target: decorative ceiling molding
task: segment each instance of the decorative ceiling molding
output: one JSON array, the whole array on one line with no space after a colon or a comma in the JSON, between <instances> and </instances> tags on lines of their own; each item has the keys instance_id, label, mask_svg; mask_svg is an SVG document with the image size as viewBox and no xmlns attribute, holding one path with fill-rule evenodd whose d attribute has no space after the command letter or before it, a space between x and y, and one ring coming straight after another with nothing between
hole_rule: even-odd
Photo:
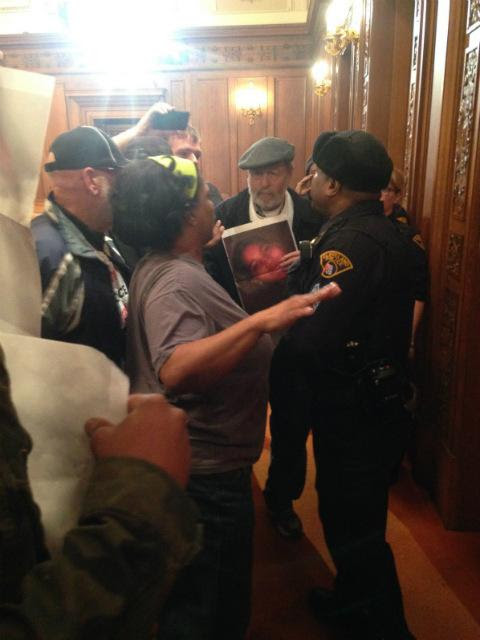
<instances>
[{"instance_id":1,"label":"decorative ceiling molding","mask_svg":"<svg viewBox=\"0 0 480 640\"><path fill-rule=\"evenodd\" d=\"M154 62L153 70L158 71L223 69L248 68L258 66L281 67L294 67L309 65L312 58L312 40L304 38L287 38L256 41L240 41L195 43L187 48L175 58L159 58ZM0 48L4 50L6 66L52 74L87 73L102 71L90 64L82 63L81 52L70 47L57 45L47 47L41 44L19 47L7 46L0 40Z\"/></svg>"},{"instance_id":2,"label":"decorative ceiling molding","mask_svg":"<svg viewBox=\"0 0 480 640\"><path fill-rule=\"evenodd\" d=\"M29 9L31 5L31 0L0 0L0 13L22 11L22 12Z\"/></svg>"},{"instance_id":3,"label":"decorative ceiling molding","mask_svg":"<svg viewBox=\"0 0 480 640\"><path fill-rule=\"evenodd\" d=\"M175 0L160 0L157 5L147 5L145 20L158 20L163 8L167 14L174 12L187 29L192 29L252 26L273 26L306 25L312 6L323 0L184 0L190 3L180 8L180 12L174 10ZM6 34L25 33L45 33L48 28L48 16L55 32L62 32L69 23L70 15L79 0L0 0L0 14L9 15L0 25L0 33ZM89 5L85 4L85 12L89 11ZM110 5L114 5L115 0L109 0ZM91 17L95 21L95 14Z\"/></svg>"},{"instance_id":4,"label":"decorative ceiling molding","mask_svg":"<svg viewBox=\"0 0 480 640\"><path fill-rule=\"evenodd\" d=\"M192 27L179 30L175 33L175 38L180 40L229 38L233 37L240 38L281 36L304 35L311 35L318 30L319 22L324 23L324 15L329 0L311 0L308 4L308 9L305 21L298 23L274 24L269 23L267 14L263 23L259 24ZM70 42L68 37L61 33L36 33L0 34L0 46L5 46L11 44L22 46L30 43L46 45L51 44L65 44ZM16 0L19 4L22 0Z\"/></svg>"},{"instance_id":5,"label":"decorative ceiling molding","mask_svg":"<svg viewBox=\"0 0 480 640\"><path fill-rule=\"evenodd\" d=\"M260 25L229 27L209 27L185 29L176 33L175 40L185 45L182 52L173 56L158 57L153 64L153 71L253 68L258 66L287 67L309 66L314 60L324 29L324 10L328 0L310 0L307 20L304 24ZM0 35L0 48L4 53L4 64L11 67L56 74L101 72L101 68L95 68L94 63L86 63L79 48L66 36L60 33L40 34L25 33L19 34Z\"/></svg>"}]
</instances>

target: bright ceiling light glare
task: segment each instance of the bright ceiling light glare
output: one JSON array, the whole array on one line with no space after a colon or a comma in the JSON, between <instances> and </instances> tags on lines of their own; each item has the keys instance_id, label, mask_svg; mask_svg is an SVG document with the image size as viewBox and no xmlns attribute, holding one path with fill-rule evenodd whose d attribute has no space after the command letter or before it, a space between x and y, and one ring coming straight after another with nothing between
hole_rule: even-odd
<instances>
[{"instance_id":1,"label":"bright ceiling light glare","mask_svg":"<svg viewBox=\"0 0 480 640\"><path fill-rule=\"evenodd\" d=\"M311 72L314 79L317 83L325 79L329 74L329 64L323 59L316 62L313 66Z\"/></svg>"},{"instance_id":2,"label":"bright ceiling light glare","mask_svg":"<svg viewBox=\"0 0 480 640\"><path fill-rule=\"evenodd\" d=\"M330 4L325 14L327 30L325 38L325 50L329 55L334 56L343 54L349 45L356 43L359 39L361 23L362 23L363 9L359 0L333 0Z\"/></svg>"},{"instance_id":3,"label":"bright ceiling light glare","mask_svg":"<svg viewBox=\"0 0 480 640\"><path fill-rule=\"evenodd\" d=\"M362 24L363 14L363 3L359 0L354 0L352 7L352 17L350 25L351 29L360 34Z\"/></svg>"},{"instance_id":4,"label":"bright ceiling light glare","mask_svg":"<svg viewBox=\"0 0 480 640\"><path fill-rule=\"evenodd\" d=\"M323 96L327 94L331 87L332 82L330 76L330 66L326 60L322 59L316 62L313 66L311 71L314 82L314 91L316 95Z\"/></svg>"},{"instance_id":5,"label":"bright ceiling light glare","mask_svg":"<svg viewBox=\"0 0 480 640\"><path fill-rule=\"evenodd\" d=\"M249 82L246 86L237 89L235 99L236 104L239 109L247 109L265 108L266 104L266 93L265 91L254 86L253 82Z\"/></svg>"},{"instance_id":6,"label":"bright ceiling light glare","mask_svg":"<svg viewBox=\"0 0 480 640\"><path fill-rule=\"evenodd\" d=\"M173 41L174 33L186 25L187 18L189 23L198 11L198 3L194 0L137 0L132 3L125 0L71 0L68 6L68 21L70 34L81 50L85 63L100 70L134 76L140 72L152 69L161 57L174 60L181 55L181 45Z\"/></svg>"},{"instance_id":7,"label":"bright ceiling light glare","mask_svg":"<svg viewBox=\"0 0 480 640\"><path fill-rule=\"evenodd\" d=\"M325 14L327 33L334 33L337 28L343 26L347 19L351 3L349 0L333 0L328 7Z\"/></svg>"},{"instance_id":8,"label":"bright ceiling light glare","mask_svg":"<svg viewBox=\"0 0 480 640\"><path fill-rule=\"evenodd\" d=\"M262 110L265 109L267 102L267 96L265 90L259 88L254 86L253 82L249 82L246 86L237 89L235 97L236 105L241 112L248 120L249 125L253 125L256 118L262 115Z\"/></svg>"}]
</instances>

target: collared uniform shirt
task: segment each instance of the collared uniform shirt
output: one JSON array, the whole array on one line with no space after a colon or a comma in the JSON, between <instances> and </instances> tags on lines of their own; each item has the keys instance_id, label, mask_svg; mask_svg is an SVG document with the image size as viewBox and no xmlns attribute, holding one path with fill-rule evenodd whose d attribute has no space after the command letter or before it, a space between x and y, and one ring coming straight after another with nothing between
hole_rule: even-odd
<instances>
[{"instance_id":1,"label":"collared uniform shirt","mask_svg":"<svg viewBox=\"0 0 480 640\"><path fill-rule=\"evenodd\" d=\"M319 305L312 316L300 320L291 328L283 339L283 350L314 372L324 372L336 370L342 366L345 350L350 343L362 344L362 363L386 357L403 366L408 352L413 303L413 288L410 252L405 239L383 214L382 203L373 200L359 203L347 209L324 224L314 244L312 258L301 262L291 271L289 284L291 293L307 293L335 281L342 288L342 295Z\"/></svg>"},{"instance_id":2,"label":"collared uniform shirt","mask_svg":"<svg viewBox=\"0 0 480 640\"><path fill-rule=\"evenodd\" d=\"M414 296L416 301L424 301L427 299L429 284L428 262L424 243L421 236L415 226L411 223L407 213L401 206L395 205L392 212L388 218L397 228L407 241L410 249L413 268L414 286Z\"/></svg>"}]
</instances>

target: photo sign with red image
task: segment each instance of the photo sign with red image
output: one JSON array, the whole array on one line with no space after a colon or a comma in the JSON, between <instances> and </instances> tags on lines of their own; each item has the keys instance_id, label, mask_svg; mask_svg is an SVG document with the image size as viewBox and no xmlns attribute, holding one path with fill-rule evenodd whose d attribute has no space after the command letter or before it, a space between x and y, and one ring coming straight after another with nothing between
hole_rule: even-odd
<instances>
[{"instance_id":1,"label":"photo sign with red image","mask_svg":"<svg viewBox=\"0 0 480 640\"><path fill-rule=\"evenodd\" d=\"M253 313L277 303L287 297L287 271L279 266L283 256L296 250L296 244L288 221L284 218L254 222L231 228L223 233L222 239L240 299L245 310L249 313Z\"/></svg>"}]
</instances>

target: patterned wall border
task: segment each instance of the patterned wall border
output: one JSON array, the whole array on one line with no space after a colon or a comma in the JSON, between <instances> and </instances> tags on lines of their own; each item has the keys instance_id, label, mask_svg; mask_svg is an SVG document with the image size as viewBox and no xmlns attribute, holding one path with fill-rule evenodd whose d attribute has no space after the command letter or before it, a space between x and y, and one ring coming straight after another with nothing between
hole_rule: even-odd
<instances>
[{"instance_id":1,"label":"patterned wall border","mask_svg":"<svg viewBox=\"0 0 480 640\"><path fill-rule=\"evenodd\" d=\"M471 150L478 70L479 51L478 47L466 52L463 72L462 87L458 114L454 160L454 171L452 215L459 220L465 220L465 204L467 192Z\"/></svg>"},{"instance_id":2,"label":"patterned wall border","mask_svg":"<svg viewBox=\"0 0 480 640\"><path fill-rule=\"evenodd\" d=\"M257 65L277 67L310 65L313 54L312 43L303 41L295 42L290 38L288 42L260 43L201 44L190 46L177 55L156 58L153 66L155 70L183 70L241 68L246 68ZM68 48L16 50L4 45L5 64L10 67L58 74L102 71L86 60L80 51Z\"/></svg>"}]
</instances>

